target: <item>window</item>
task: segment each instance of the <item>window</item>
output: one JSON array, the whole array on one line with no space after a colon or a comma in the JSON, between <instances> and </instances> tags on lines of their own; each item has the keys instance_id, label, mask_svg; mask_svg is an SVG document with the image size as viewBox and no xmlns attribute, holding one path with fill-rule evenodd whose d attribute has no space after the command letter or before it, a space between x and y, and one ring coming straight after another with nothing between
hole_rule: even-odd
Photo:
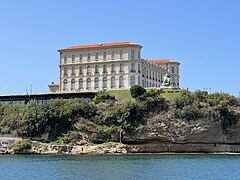
<instances>
[{"instance_id":1,"label":"window","mask_svg":"<svg viewBox=\"0 0 240 180\"><path fill-rule=\"evenodd\" d=\"M75 89L75 79L72 79L71 82L71 91L74 91Z\"/></svg>"},{"instance_id":2,"label":"window","mask_svg":"<svg viewBox=\"0 0 240 180\"><path fill-rule=\"evenodd\" d=\"M120 59L123 59L123 51L121 49L120 54Z\"/></svg>"},{"instance_id":3,"label":"window","mask_svg":"<svg viewBox=\"0 0 240 180\"><path fill-rule=\"evenodd\" d=\"M140 64L138 64L138 73L140 73Z\"/></svg>"},{"instance_id":4,"label":"window","mask_svg":"<svg viewBox=\"0 0 240 180\"><path fill-rule=\"evenodd\" d=\"M140 77L138 77L138 85L142 84L140 82Z\"/></svg>"},{"instance_id":5,"label":"window","mask_svg":"<svg viewBox=\"0 0 240 180\"><path fill-rule=\"evenodd\" d=\"M72 63L75 63L75 55L72 55Z\"/></svg>"},{"instance_id":6,"label":"window","mask_svg":"<svg viewBox=\"0 0 240 180\"><path fill-rule=\"evenodd\" d=\"M135 77L133 76L131 76L130 81L130 85L131 87L135 85Z\"/></svg>"},{"instance_id":7,"label":"window","mask_svg":"<svg viewBox=\"0 0 240 180\"><path fill-rule=\"evenodd\" d=\"M153 86L151 84L151 83L151 81L149 87Z\"/></svg>"},{"instance_id":8,"label":"window","mask_svg":"<svg viewBox=\"0 0 240 180\"><path fill-rule=\"evenodd\" d=\"M111 88L115 88L116 84L115 83L115 77L113 77L115 76L111 77Z\"/></svg>"},{"instance_id":9,"label":"window","mask_svg":"<svg viewBox=\"0 0 240 180\"><path fill-rule=\"evenodd\" d=\"M106 52L103 52L103 60L106 60L106 56L107 56Z\"/></svg>"},{"instance_id":10,"label":"window","mask_svg":"<svg viewBox=\"0 0 240 180\"><path fill-rule=\"evenodd\" d=\"M114 60L115 58L115 52L113 50L111 54L111 59Z\"/></svg>"},{"instance_id":11,"label":"window","mask_svg":"<svg viewBox=\"0 0 240 180\"><path fill-rule=\"evenodd\" d=\"M63 72L64 76L66 76L68 75L68 71L67 67L64 67L64 74Z\"/></svg>"},{"instance_id":12,"label":"window","mask_svg":"<svg viewBox=\"0 0 240 180\"><path fill-rule=\"evenodd\" d=\"M99 68L97 64L95 67L95 74L99 74Z\"/></svg>"},{"instance_id":13,"label":"window","mask_svg":"<svg viewBox=\"0 0 240 180\"><path fill-rule=\"evenodd\" d=\"M103 79L103 89L107 89L107 78L105 76Z\"/></svg>"},{"instance_id":14,"label":"window","mask_svg":"<svg viewBox=\"0 0 240 180\"><path fill-rule=\"evenodd\" d=\"M112 64L111 67L111 72L113 73L117 72L115 70L115 64Z\"/></svg>"},{"instance_id":15,"label":"window","mask_svg":"<svg viewBox=\"0 0 240 180\"><path fill-rule=\"evenodd\" d=\"M79 74L82 75L83 73L83 69L81 65L79 68Z\"/></svg>"},{"instance_id":16,"label":"window","mask_svg":"<svg viewBox=\"0 0 240 180\"><path fill-rule=\"evenodd\" d=\"M146 87L148 87L148 80L146 83Z\"/></svg>"},{"instance_id":17,"label":"window","mask_svg":"<svg viewBox=\"0 0 240 180\"><path fill-rule=\"evenodd\" d=\"M171 70L173 74L174 72L174 67L171 67Z\"/></svg>"},{"instance_id":18,"label":"window","mask_svg":"<svg viewBox=\"0 0 240 180\"><path fill-rule=\"evenodd\" d=\"M98 60L98 52L96 52L95 55L95 60Z\"/></svg>"},{"instance_id":19,"label":"window","mask_svg":"<svg viewBox=\"0 0 240 180\"><path fill-rule=\"evenodd\" d=\"M81 53L79 58L80 62L82 62L82 55Z\"/></svg>"},{"instance_id":20,"label":"window","mask_svg":"<svg viewBox=\"0 0 240 180\"><path fill-rule=\"evenodd\" d=\"M75 67L72 67L72 76L75 76L76 74L76 72Z\"/></svg>"},{"instance_id":21,"label":"window","mask_svg":"<svg viewBox=\"0 0 240 180\"><path fill-rule=\"evenodd\" d=\"M67 63L67 55L64 55L64 63Z\"/></svg>"},{"instance_id":22,"label":"window","mask_svg":"<svg viewBox=\"0 0 240 180\"><path fill-rule=\"evenodd\" d=\"M87 89L90 90L91 88L91 78L88 78L87 81Z\"/></svg>"},{"instance_id":23,"label":"window","mask_svg":"<svg viewBox=\"0 0 240 180\"><path fill-rule=\"evenodd\" d=\"M120 64L120 72L124 72L124 68L123 64Z\"/></svg>"},{"instance_id":24,"label":"window","mask_svg":"<svg viewBox=\"0 0 240 180\"><path fill-rule=\"evenodd\" d=\"M90 61L90 53L87 53L87 60Z\"/></svg>"},{"instance_id":25,"label":"window","mask_svg":"<svg viewBox=\"0 0 240 180\"><path fill-rule=\"evenodd\" d=\"M131 60L134 60L134 50L131 50L131 52L130 56Z\"/></svg>"},{"instance_id":26,"label":"window","mask_svg":"<svg viewBox=\"0 0 240 180\"><path fill-rule=\"evenodd\" d=\"M130 72L135 72L135 64L133 63L131 63Z\"/></svg>"},{"instance_id":27,"label":"window","mask_svg":"<svg viewBox=\"0 0 240 180\"><path fill-rule=\"evenodd\" d=\"M143 79L142 82L142 87L145 87L145 84Z\"/></svg>"},{"instance_id":28,"label":"window","mask_svg":"<svg viewBox=\"0 0 240 180\"><path fill-rule=\"evenodd\" d=\"M95 79L95 89L98 89L99 87L99 78L97 76Z\"/></svg>"},{"instance_id":29,"label":"window","mask_svg":"<svg viewBox=\"0 0 240 180\"><path fill-rule=\"evenodd\" d=\"M79 80L79 89L83 89L83 79L81 77Z\"/></svg>"},{"instance_id":30,"label":"window","mask_svg":"<svg viewBox=\"0 0 240 180\"><path fill-rule=\"evenodd\" d=\"M91 74L91 66L87 66L87 73L88 75Z\"/></svg>"},{"instance_id":31,"label":"window","mask_svg":"<svg viewBox=\"0 0 240 180\"><path fill-rule=\"evenodd\" d=\"M63 83L63 91L67 91L68 89L68 81L65 79Z\"/></svg>"},{"instance_id":32,"label":"window","mask_svg":"<svg viewBox=\"0 0 240 180\"><path fill-rule=\"evenodd\" d=\"M142 58L141 57L141 54L139 50L138 52L138 59Z\"/></svg>"},{"instance_id":33,"label":"window","mask_svg":"<svg viewBox=\"0 0 240 180\"><path fill-rule=\"evenodd\" d=\"M175 79L176 78L172 77L172 81L171 84L175 85Z\"/></svg>"},{"instance_id":34,"label":"window","mask_svg":"<svg viewBox=\"0 0 240 180\"><path fill-rule=\"evenodd\" d=\"M122 76L120 76L119 81L119 86L120 88L124 88L124 77Z\"/></svg>"},{"instance_id":35,"label":"window","mask_svg":"<svg viewBox=\"0 0 240 180\"><path fill-rule=\"evenodd\" d=\"M107 66L105 65L103 65L103 73L107 73Z\"/></svg>"}]
</instances>

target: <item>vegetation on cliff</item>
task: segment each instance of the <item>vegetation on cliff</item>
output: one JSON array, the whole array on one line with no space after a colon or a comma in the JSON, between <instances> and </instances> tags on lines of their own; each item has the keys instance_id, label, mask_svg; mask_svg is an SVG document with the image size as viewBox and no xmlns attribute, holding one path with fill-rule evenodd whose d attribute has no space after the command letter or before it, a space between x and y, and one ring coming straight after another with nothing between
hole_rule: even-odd
<instances>
[{"instance_id":1,"label":"vegetation on cliff","mask_svg":"<svg viewBox=\"0 0 240 180\"><path fill-rule=\"evenodd\" d=\"M229 129L239 120L240 114L240 102L238 98L224 93L219 93L209 94L203 91L190 92L184 90L180 92L178 96L169 100L162 97L162 90L153 89L148 91L136 86L131 92L134 99L126 99L125 101L118 102L113 95L109 95L107 91L100 91L92 101L86 100L73 100L53 99L46 103L39 105L34 101L30 101L27 105L0 105L0 134L9 133L24 137L39 137L45 133L49 133L52 140L57 140L65 143L94 142L119 141L119 133L124 131L125 133L132 132L141 124L146 123L146 120L158 114L164 114L177 119L191 121L198 119L221 122L223 131L228 134Z\"/></svg>"}]
</instances>

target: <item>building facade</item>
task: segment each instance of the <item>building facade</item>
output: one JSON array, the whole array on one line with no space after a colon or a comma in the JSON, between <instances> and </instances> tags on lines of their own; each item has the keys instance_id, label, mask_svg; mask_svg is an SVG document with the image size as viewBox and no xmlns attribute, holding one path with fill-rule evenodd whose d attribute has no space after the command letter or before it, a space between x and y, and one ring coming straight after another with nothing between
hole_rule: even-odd
<instances>
[{"instance_id":1,"label":"building facade","mask_svg":"<svg viewBox=\"0 0 240 180\"><path fill-rule=\"evenodd\" d=\"M170 81L171 87L179 88L179 62L172 60L146 60L141 57L141 52L142 46L131 42L116 42L118 43L95 44L91 45L75 46L58 50L60 54L60 84L54 84L49 85L50 92L79 92L92 91L105 90L124 89L128 89L137 84L138 84L146 88L156 87L161 87L164 76L168 73L170 74Z\"/></svg>"}]
</instances>

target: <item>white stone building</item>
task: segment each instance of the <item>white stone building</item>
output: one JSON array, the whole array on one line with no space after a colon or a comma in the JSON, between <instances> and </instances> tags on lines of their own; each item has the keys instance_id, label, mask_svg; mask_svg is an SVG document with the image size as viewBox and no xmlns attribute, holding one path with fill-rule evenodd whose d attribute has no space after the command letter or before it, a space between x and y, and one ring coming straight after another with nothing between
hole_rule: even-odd
<instances>
[{"instance_id":1,"label":"white stone building","mask_svg":"<svg viewBox=\"0 0 240 180\"><path fill-rule=\"evenodd\" d=\"M60 83L56 84L52 83L49 87L50 92L79 92L103 90L128 89L134 85L137 84L147 88L154 87L161 87L164 75L169 71L170 77L170 81L171 87L179 88L179 67L180 63L176 61L168 59L166 60L146 60L141 57L141 52L142 46L131 42L119 42L115 43L111 43L75 46L58 50L60 54Z\"/></svg>"}]
</instances>

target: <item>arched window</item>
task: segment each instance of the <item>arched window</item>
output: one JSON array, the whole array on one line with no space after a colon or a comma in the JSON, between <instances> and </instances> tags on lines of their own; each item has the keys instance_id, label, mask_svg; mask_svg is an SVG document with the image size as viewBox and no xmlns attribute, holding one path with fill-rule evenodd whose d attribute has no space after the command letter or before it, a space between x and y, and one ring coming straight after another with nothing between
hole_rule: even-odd
<instances>
[{"instance_id":1,"label":"arched window","mask_svg":"<svg viewBox=\"0 0 240 180\"><path fill-rule=\"evenodd\" d=\"M103 52L103 60L106 60L107 56L107 53L105 52Z\"/></svg>"},{"instance_id":2,"label":"arched window","mask_svg":"<svg viewBox=\"0 0 240 180\"><path fill-rule=\"evenodd\" d=\"M98 89L99 87L99 78L97 76L95 79L95 89Z\"/></svg>"},{"instance_id":3,"label":"arched window","mask_svg":"<svg viewBox=\"0 0 240 180\"><path fill-rule=\"evenodd\" d=\"M99 66L97 64L95 67L95 74L98 74L99 72Z\"/></svg>"},{"instance_id":4,"label":"arched window","mask_svg":"<svg viewBox=\"0 0 240 180\"><path fill-rule=\"evenodd\" d=\"M68 81L65 79L63 83L63 91L68 91Z\"/></svg>"},{"instance_id":5,"label":"arched window","mask_svg":"<svg viewBox=\"0 0 240 180\"><path fill-rule=\"evenodd\" d=\"M135 85L135 78L136 77L132 76L130 78L130 85L131 87Z\"/></svg>"},{"instance_id":6,"label":"arched window","mask_svg":"<svg viewBox=\"0 0 240 180\"><path fill-rule=\"evenodd\" d=\"M138 85L142 84L140 82L140 77L138 77Z\"/></svg>"},{"instance_id":7,"label":"arched window","mask_svg":"<svg viewBox=\"0 0 240 180\"><path fill-rule=\"evenodd\" d=\"M105 65L103 65L103 73L107 73L107 66Z\"/></svg>"},{"instance_id":8,"label":"arched window","mask_svg":"<svg viewBox=\"0 0 240 180\"><path fill-rule=\"evenodd\" d=\"M114 60L115 58L115 52L113 50L111 54L111 59Z\"/></svg>"},{"instance_id":9,"label":"arched window","mask_svg":"<svg viewBox=\"0 0 240 180\"><path fill-rule=\"evenodd\" d=\"M75 67L72 67L72 75L75 76L76 74L76 72Z\"/></svg>"},{"instance_id":10,"label":"arched window","mask_svg":"<svg viewBox=\"0 0 240 180\"><path fill-rule=\"evenodd\" d=\"M67 63L67 55L64 55L64 63Z\"/></svg>"},{"instance_id":11,"label":"arched window","mask_svg":"<svg viewBox=\"0 0 240 180\"><path fill-rule=\"evenodd\" d=\"M107 89L107 78L105 76L103 79L103 89Z\"/></svg>"},{"instance_id":12,"label":"arched window","mask_svg":"<svg viewBox=\"0 0 240 180\"><path fill-rule=\"evenodd\" d=\"M83 89L83 79L81 77L79 80L79 89Z\"/></svg>"},{"instance_id":13,"label":"arched window","mask_svg":"<svg viewBox=\"0 0 240 180\"><path fill-rule=\"evenodd\" d=\"M153 82L152 87L155 87L155 84Z\"/></svg>"},{"instance_id":14,"label":"arched window","mask_svg":"<svg viewBox=\"0 0 240 180\"><path fill-rule=\"evenodd\" d=\"M149 87L151 87L152 86L151 81Z\"/></svg>"},{"instance_id":15,"label":"arched window","mask_svg":"<svg viewBox=\"0 0 240 180\"><path fill-rule=\"evenodd\" d=\"M75 79L72 79L71 82L71 91L75 90L76 86L75 85Z\"/></svg>"},{"instance_id":16,"label":"arched window","mask_svg":"<svg viewBox=\"0 0 240 180\"><path fill-rule=\"evenodd\" d=\"M122 76L120 76L119 81L119 86L120 88L124 88L124 77Z\"/></svg>"},{"instance_id":17,"label":"arched window","mask_svg":"<svg viewBox=\"0 0 240 180\"><path fill-rule=\"evenodd\" d=\"M146 87L148 87L148 80L146 83Z\"/></svg>"},{"instance_id":18,"label":"arched window","mask_svg":"<svg viewBox=\"0 0 240 180\"><path fill-rule=\"evenodd\" d=\"M95 55L95 60L98 60L98 52L96 52Z\"/></svg>"},{"instance_id":19,"label":"arched window","mask_svg":"<svg viewBox=\"0 0 240 180\"><path fill-rule=\"evenodd\" d=\"M111 88L115 88L116 84L115 83L115 77L113 75L111 78Z\"/></svg>"},{"instance_id":20,"label":"arched window","mask_svg":"<svg viewBox=\"0 0 240 180\"><path fill-rule=\"evenodd\" d=\"M87 60L90 61L90 57L91 57L90 53L87 53Z\"/></svg>"},{"instance_id":21,"label":"arched window","mask_svg":"<svg viewBox=\"0 0 240 180\"><path fill-rule=\"evenodd\" d=\"M72 63L75 63L75 55L72 55Z\"/></svg>"},{"instance_id":22,"label":"arched window","mask_svg":"<svg viewBox=\"0 0 240 180\"><path fill-rule=\"evenodd\" d=\"M133 72L135 72L135 64L133 63L131 63L130 71Z\"/></svg>"},{"instance_id":23,"label":"arched window","mask_svg":"<svg viewBox=\"0 0 240 180\"><path fill-rule=\"evenodd\" d=\"M91 74L91 66L87 66L87 74Z\"/></svg>"},{"instance_id":24,"label":"arched window","mask_svg":"<svg viewBox=\"0 0 240 180\"><path fill-rule=\"evenodd\" d=\"M79 74L82 75L83 75L83 69L81 65L79 68Z\"/></svg>"},{"instance_id":25,"label":"arched window","mask_svg":"<svg viewBox=\"0 0 240 180\"><path fill-rule=\"evenodd\" d=\"M64 67L64 74L63 72L64 76L66 76L68 75L68 71L67 67Z\"/></svg>"},{"instance_id":26,"label":"arched window","mask_svg":"<svg viewBox=\"0 0 240 180\"><path fill-rule=\"evenodd\" d=\"M90 90L91 88L91 78L88 78L87 81L87 89Z\"/></svg>"},{"instance_id":27,"label":"arched window","mask_svg":"<svg viewBox=\"0 0 240 180\"><path fill-rule=\"evenodd\" d=\"M120 59L123 59L123 51L121 49L120 54Z\"/></svg>"},{"instance_id":28,"label":"arched window","mask_svg":"<svg viewBox=\"0 0 240 180\"><path fill-rule=\"evenodd\" d=\"M120 64L120 72L124 72L124 68L123 64Z\"/></svg>"},{"instance_id":29,"label":"arched window","mask_svg":"<svg viewBox=\"0 0 240 180\"><path fill-rule=\"evenodd\" d=\"M115 64L112 64L111 67L111 72L113 73L117 72L115 70Z\"/></svg>"},{"instance_id":30,"label":"arched window","mask_svg":"<svg viewBox=\"0 0 240 180\"><path fill-rule=\"evenodd\" d=\"M131 50L131 52L130 56L131 60L134 60L134 50Z\"/></svg>"},{"instance_id":31,"label":"arched window","mask_svg":"<svg viewBox=\"0 0 240 180\"><path fill-rule=\"evenodd\" d=\"M80 54L79 57L80 62L82 62L82 54Z\"/></svg>"}]
</instances>

